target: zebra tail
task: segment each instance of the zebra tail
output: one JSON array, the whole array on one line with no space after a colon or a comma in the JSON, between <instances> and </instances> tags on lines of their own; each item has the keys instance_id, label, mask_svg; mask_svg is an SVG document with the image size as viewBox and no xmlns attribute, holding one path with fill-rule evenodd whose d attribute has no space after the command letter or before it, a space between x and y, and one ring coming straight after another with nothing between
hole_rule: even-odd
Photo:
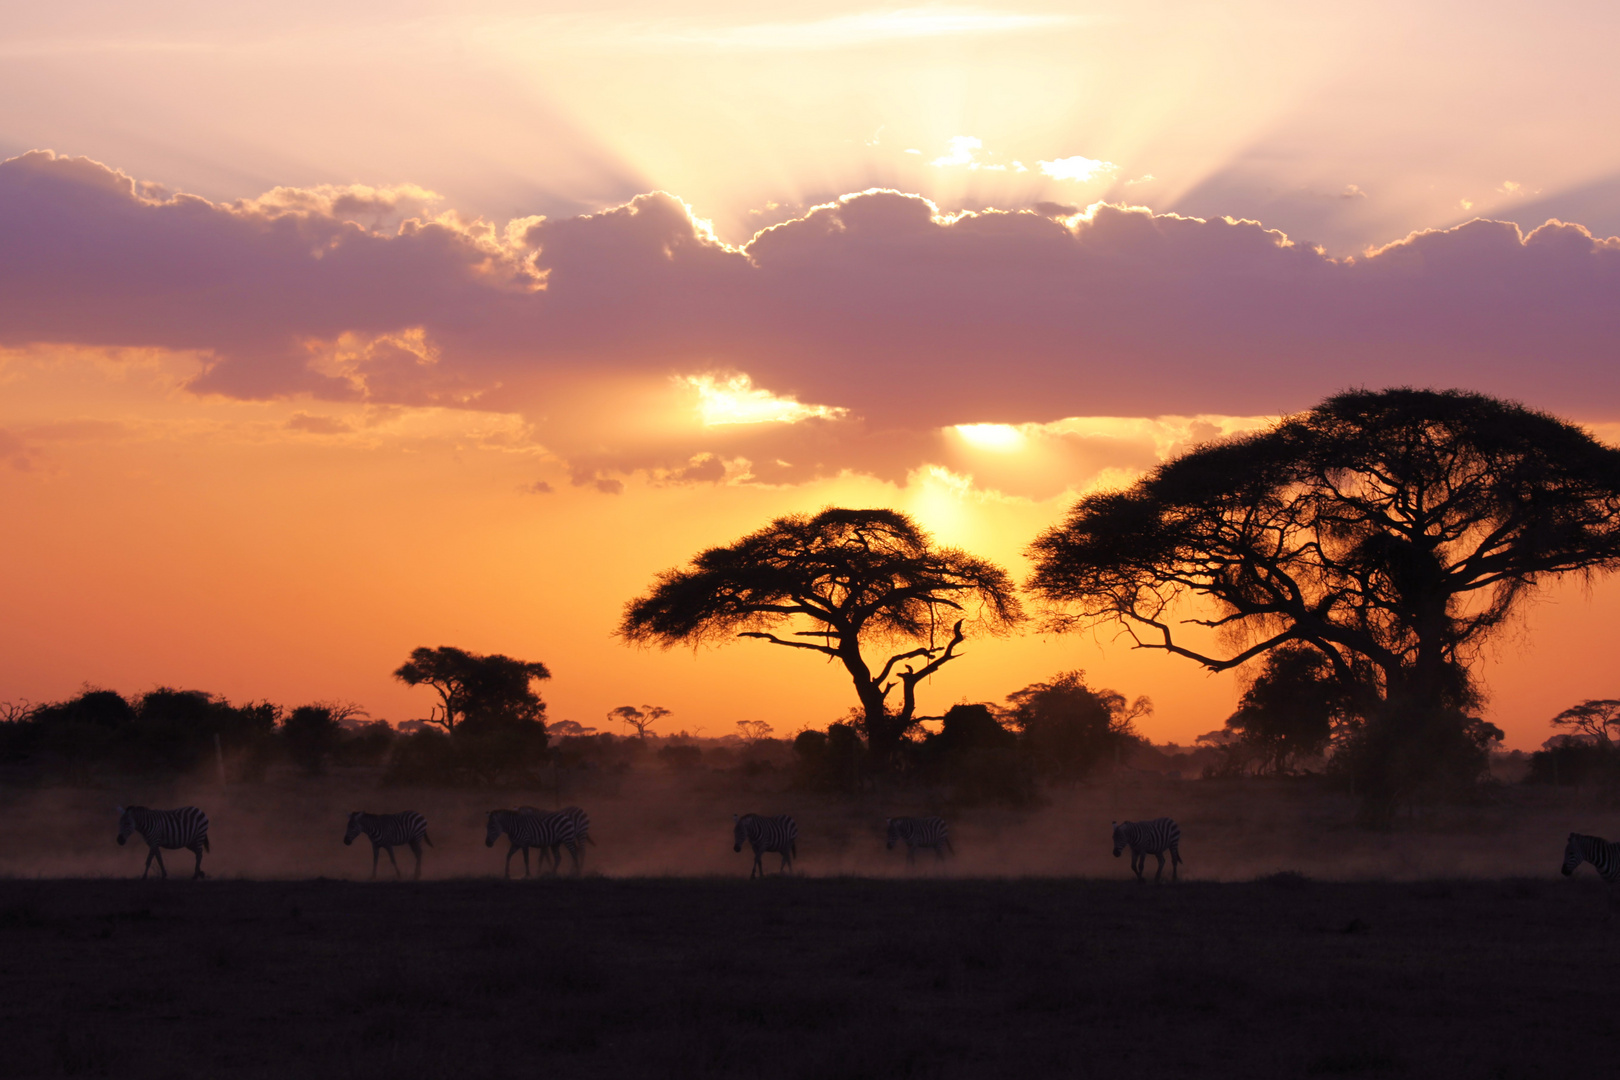
<instances>
[{"instance_id":1,"label":"zebra tail","mask_svg":"<svg viewBox=\"0 0 1620 1080\"><path fill-rule=\"evenodd\" d=\"M587 833L583 838L584 841L592 846L596 846L593 838Z\"/></svg>"},{"instance_id":2,"label":"zebra tail","mask_svg":"<svg viewBox=\"0 0 1620 1080\"><path fill-rule=\"evenodd\" d=\"M201 839L201 845L204 851L211 853L211 849L207 835L205 834Z\"/></svg>"},{"instance_id":3,"label":"zebra tail","mask_svg":"<svg viewBox=\"0 0 1620 1080\"><path fill-rule=\"evenodd\" d=\"M796 858L797 856L797 848L796 837L790 841L790 853L791 857Z\"/></svg>"},{"instance_id":4,"label":"zebra tail","mask_svg":"<svg viewBox=\"0 0 1620 1080\"><path fill-rule=\"evenodd\" d=\"M430 846L434 846L432 842L428 833L425 830L422 835L422 840Z\"/></svg>"}]
</instances>

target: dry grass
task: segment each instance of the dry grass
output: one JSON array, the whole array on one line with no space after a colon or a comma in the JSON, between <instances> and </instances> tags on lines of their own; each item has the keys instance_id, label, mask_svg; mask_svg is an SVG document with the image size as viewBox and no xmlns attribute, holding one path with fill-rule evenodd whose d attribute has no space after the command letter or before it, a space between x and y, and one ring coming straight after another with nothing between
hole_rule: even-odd
<instances>
[{"instance_id":1,"label":"dry grass","mask_svg":"<svg viewBox=\"0 0 1620 1080\"><path fill-rule=\"evenodd\" d=\"M1162 887L1078 880L668 879L433 883L0 881L0 1009L9 1035L0 1074L143 1077L413 1077L478 1076L646 1077L1323 1076L1607 1076L1620 1043L1614 1024L1620 921L1605 922L1603 889L1590 879L1323 883L1287 874L1256 882Z\"/></svg>"}]
</instances>

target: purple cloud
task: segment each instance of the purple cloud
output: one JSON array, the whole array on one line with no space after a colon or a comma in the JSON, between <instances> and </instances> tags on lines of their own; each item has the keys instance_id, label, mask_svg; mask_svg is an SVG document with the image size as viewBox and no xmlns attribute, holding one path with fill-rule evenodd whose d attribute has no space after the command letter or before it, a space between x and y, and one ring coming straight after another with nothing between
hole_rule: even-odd
<instances>
[{"instance_id":1,"label":"purple cloud","mask_svg":"<svg viewBox=\"0 0 1620 1080\"><path fill-rule=\"evenodd\" d=\"M400 404L434 403L542 414L561 381L741 370L774 393L850 409L847 418L765 426L802 457L839 457L835 443L890 440L956 423L1046 421L1074 415L1249 414L1300 408L1345 385L1463 385L1594 420L1620 413L1620 239L1597 240L1580 226L1551 222L1525 236L1511 223L1481 221L1414 235L1357 258L1336 260L1250 221L1202 220L1111 206L1062 217L1064 208L942 216L924 199L883 190L850 196L762 232L741 249L720 244L675 197L654 193L594 215L493 226L413 217L389 232L357 223L422 212L424 192L295 193L225 204L153 191L98 163L35 152L0 164L0 343L66 342L193 349L210 358L194 389L246 398L296 394ZM670 447L664 468L709 481L722 474L723 441L758 442L752 431ZM607 461L575 464L575 481L610 490Z\"/></svg>"}]
</instances>

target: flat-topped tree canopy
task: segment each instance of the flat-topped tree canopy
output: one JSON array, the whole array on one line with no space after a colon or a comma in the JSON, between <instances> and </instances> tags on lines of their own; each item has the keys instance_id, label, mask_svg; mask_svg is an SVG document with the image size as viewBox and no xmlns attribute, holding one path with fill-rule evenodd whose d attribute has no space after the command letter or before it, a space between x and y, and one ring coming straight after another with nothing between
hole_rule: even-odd
<instances>
[{"instance_id":1,"label":"flat-topped tree canopy","mask_svg":"<svg viewBox=\"0 0 1620 1080\"><path fill-rule=\"evenodd\" d=\"M1555 574L1604 572L1620 564L1620 453L1573 424L1523 406L1470 392L1401 389L1344 392L1265 431L1197 448L1155 470L1128 489L1086 497L1030 548L1037 568L1029 584L1048 603L1048 626L1060 629L1121 624L1138 645L1189 657L1215 671L1233 668L1292 641L1320 650L1346 678L1370 663L1383 698L1417 710L1465 709L1472 701L1466 664L1536 584ZM1218 647L1191 646L1177 630L1186 624L1216 629Z\"/></svg>"},{"instance_id":2,"label":"flat-topped tree canopy","mask_svg":"<svg viewBox=\"0 0 1620 1080\"><path fill-rule=\"evenodd\" d=\"M908 515L894 510L829 508L813 516L788 515L728 546L703 550L687 568L661 572L651 592L628 603L618 634L629 642L667 647L746 637L838 658L851 676L861 702L866 736L879 760L887 759L914 721L916 684L952 660L970 631L1002 633L1024 619L1014 584L1002 568L956 549L938 546ZM869 664L863 647L917 643ZM890 708L889 698L897 688L901 693L898 708Z\"/></svg>"}]
</instances>

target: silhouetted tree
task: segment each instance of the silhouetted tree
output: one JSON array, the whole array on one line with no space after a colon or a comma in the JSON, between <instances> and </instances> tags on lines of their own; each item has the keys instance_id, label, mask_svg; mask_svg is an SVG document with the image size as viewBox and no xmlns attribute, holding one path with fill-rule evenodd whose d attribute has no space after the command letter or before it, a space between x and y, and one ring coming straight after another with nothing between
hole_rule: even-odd
<instances>
[{"instance_id":1,"label":"silhouetted tree","mask_svg":"<svg viewBox=\"0 0 1620 1080\"><path fill-rule=\"evenodd\" d=\"M1121 693L1107 689L1093 690L1085 684L1083 672L1076 670L1059 674L1049 682L1032 684L1007 696L1010 723L1020 732L1024 751L1039 776L1049 780L1069 782L1082 778L1142 742L1134 722L1152 713L1152 703L1145 695L1130 703Z\"/></svg>"},{"instance_id":2,"label":"silhouetted tree","mask_svg":"<svg viewBox=\"0 0 1620 1080\"><path fill-rule=\"evenodd\" d=\"M1000 633L1023 619L1013 584L1001 568L955 549L940 547L908 516L890 509L830 509L812 516L783 517L731 545L702 551L687 569L664 571L650 594L629 602L618 633L630 643L699 644L734 635L820 653L841 663L853 681L862 710L861 723L872 756L885 766L893 761L906 732L915 725L915 685L958 656L969 627ZM869 646L903 642L922 643L870 663L863 651ZM899 690L899 707L891 707L891 696Z\"/></svg>"},{"instance_id":3,"label":"silhouetted tree","mask_svg":"<svg viewBox=\"0 0 1620 1080\"><path fill-rule=\"evenodd\" d=\"M1067 628L1117 621L1141 646L1188 657L1217 672L1234 667L1285 644L1301 643L1316 649L1346 678L1361 659L1371 666L1381 699L1357 738L1354 756L1371 816L1433 779L1453 780L1483 767L1493 729L1470 714L1479 701L1466 669L1479 647L1538 583L1555 574L1606 572L1620 563L1620 454L1573 425L1514 404L1471 393L1399 389L1342 393L1263 432L1201 447L1160 467L1127 490L1088 496L1031 547L1037 568L1030 585L1052 605L1052 627ZM1210 646L1190 641L1177 630L1187 623L1217 631Z\"/></svg>"},{"instance_id":4,"label":"silhouetted tree","mask_svg":"<svg viewBox=\"0 0 1620 1080\"><path fill-rule=\"evenodd\" d=\"M1614 733L1620 730L1620 700L1608 699L1590 699L1561 712L1550 721L1551 726L1565 729L1567 733L1579 735L1606 749L1612 748L1615 744Z\"/></svg>"},{"instance_id":5,"label":"silhouetted tree","mask_svg":"<svg viewBox=\"0 0 1620 1080\"><path fill-rule=\"evenodd\" d=\"M1354 726L1366 704L1364 683L1344 680L1322 653L1308 646L1295 644L1278 647L1265 657L1263 667L1241 697L1237 710L1226 720L1225 728L1236 735L1236 750L1244 759L1257 763L1260 771L1284 776L1296 759L1325 753L1336 730Z\"/></svg>"},{"instance_id":6,"label":"silhouetted tree","mask_svg":"<svg viewBox=\"0 0 1620 1080\"><path fill-rule=\"evenodd\" d=\"M645 705L638 709L633 706L624 705L610 710L607 716L610 721L621 722L634 729L638 738L645 739L648 731L657 721L671 714L671 710L658 706Z\"/></svg>"},{"instance_id":7,"label":"silhouetted tree","mask_svg":"<svg viewBox=\"0 0 1620 1080\"><path fill-rule=\"evenodd\" d=\"M534 681L550 679L550 673L543 663L521 661L499 654L481 655L448 646L436 648L420 647L412 651L409 661L394 672L395 677L411 686L428 685L440 694L440 705L428 719L453 736L461 723L517 721L544 722L545 704L530 686Z\"/></svg>"},{"instance_id":8,"label":"silhouetted tree","mask_svg":"<svg viewBox=\"0 0 1620 1080\"><path fill-rule=\"evenodd\" d=\"M824 731L808 730L797 733L791 746L795 757L795 782L800 788L853 792L861 790L866 772L867 749L857 722L834 722Z\"/></svg>"}]
</instances>

